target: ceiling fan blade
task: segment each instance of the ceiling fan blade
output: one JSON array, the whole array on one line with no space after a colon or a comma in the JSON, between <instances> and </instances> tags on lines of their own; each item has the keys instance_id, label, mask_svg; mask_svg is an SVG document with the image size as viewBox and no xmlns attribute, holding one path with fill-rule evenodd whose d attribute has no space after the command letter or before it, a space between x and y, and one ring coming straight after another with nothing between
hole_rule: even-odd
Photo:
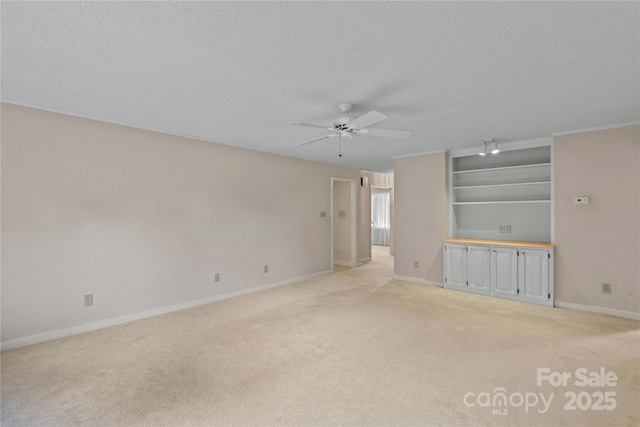
<instances>
[{"instance_id":1,"label":"ceiling fan blade","mask_svg":"<svg viewBox=\"0 0 640 427\"><path fill-rule=\"evenodd\" d=\"M407 130L382 129L382 128L370 128L366 129L362 129L361 132L368 135L378 137L403 138L409 137L411 135L411 131Z\"/></svg>"},{"instance_id":2,"label":"ceiling fan blade","mask_svg":"<svg viewBox=\"0 0 640 427\"><path fill-rule=\"evenodd\" d=\"M384 120L388 118L385 114L375 111L371 111L349 122L349 124L361 129L365 128L369 126Z\"/></svg>"},{"instance_id":3,"label":"ceiling fan blade","mask_svg":"<svg viewBox=\"0 0 640 427\"><path fill-rule=\"evenodd\" d=\"M326 125L310 124L312 123L299 122L301 123L294 123L293 125L305 127L321 128L326 129L331 129L331 127Z\"/></svg>"},{"instance_id":4,"label":"ceiling fan blade","mask_svg":"<svg viewBox=\"0 0 640 427\"><path fill-rule=\"evenodd\" d=\"M337 136L337 134L330 134L332 135L327 135L320 137L304 142L300 143L295 145L295 147L301 146L319 141L323 139L329 138Z\"/></svg>"}]
</instances>

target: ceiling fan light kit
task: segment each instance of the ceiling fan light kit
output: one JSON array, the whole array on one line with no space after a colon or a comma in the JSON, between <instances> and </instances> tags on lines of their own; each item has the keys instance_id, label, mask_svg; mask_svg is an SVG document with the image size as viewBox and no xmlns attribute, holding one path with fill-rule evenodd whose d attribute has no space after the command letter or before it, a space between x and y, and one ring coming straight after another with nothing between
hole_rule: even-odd
<instances>
[{"instance_id":1,"label":"ceiling fan light kit","mask_svg":"<svg viewBox=\"0 0 640 427\"><path fill-rule=\"evenodd\" d=\"M330 126L302 122L293 124L297 126L320 128L326 129L334 133L296 144L296 147L313 143L325 139L338 136L340 146L339 157L341 157L341 143L343 138L348 139L354 139L360 134L378 137L401 138L405 138L411 135L411 131L405 130L385 129L368 127L389 118L384 114L377 111L371 111L359 117L355 118L350 117L349 113L355 108L354 104L346 103L338 106L344 116L334 120Z\"/></svg>"}]
</instances>

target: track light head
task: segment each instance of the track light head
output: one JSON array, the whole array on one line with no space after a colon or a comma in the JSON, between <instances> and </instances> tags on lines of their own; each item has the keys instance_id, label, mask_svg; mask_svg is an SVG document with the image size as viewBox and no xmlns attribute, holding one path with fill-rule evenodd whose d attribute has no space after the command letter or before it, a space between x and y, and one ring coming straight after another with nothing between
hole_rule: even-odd
<instances>
[{"instance_id":1,"label":"track light head","mask_svg":"<svg viewBox=\"0 0 640 427\"><path fill-rule=\"evenodd\" d=\"M486 155L488 151L492 154L496 154L500 151L494 138L490 138L492 139L485 139L483 145L480 150L478 154L481 156L485 156Z\"/></svg>"},{"instance_id":2,"label":"track light head","mask_svg":"<svg viewBox=\"0 0 640 427\"><path fill-rule=\"evenodd\" d=\"M491 152L492 154L496 154L500 152L500 151L496 142L494 141L496 140L492 140L491 146L492 146Z\"/></svg>"}]
</instances>

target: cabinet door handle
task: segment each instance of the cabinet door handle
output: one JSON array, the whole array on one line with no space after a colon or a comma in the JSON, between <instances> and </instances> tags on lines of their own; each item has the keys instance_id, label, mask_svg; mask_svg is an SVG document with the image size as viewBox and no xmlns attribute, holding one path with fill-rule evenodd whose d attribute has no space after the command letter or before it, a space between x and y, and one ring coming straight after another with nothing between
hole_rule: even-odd
<instances>
[{"instance_id":1,"label":"cabinet door handle","mask_svg":"<svg viewBox=\"0 0 640 427\"><path fill-rule=\"evenodd\" d=\"M487 248L487 252L490 252L490 248Z\"/></svg>"},{"instance_id":2,"label":"cabinet door handle","mask_svg":"<svg viewBox=\"0 0 640 427\"><path fill-rule=\"evenodd\" d=\"M496 249L494 249L493 252L496 253Z\"/></svg>"}]
</instances>

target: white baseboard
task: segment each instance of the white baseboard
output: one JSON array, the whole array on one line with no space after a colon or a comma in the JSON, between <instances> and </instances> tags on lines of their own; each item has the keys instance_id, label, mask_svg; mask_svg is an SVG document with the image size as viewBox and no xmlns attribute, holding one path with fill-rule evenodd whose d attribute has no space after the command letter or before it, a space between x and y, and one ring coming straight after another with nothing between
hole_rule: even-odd
<instances>
[{"instance_id":1,"label":"white baseboard","mask_svg":"<svg viewBox=\"0 0 640 427\"><path fill-rule=\"evenodd\" d=\"M601 314L630 319L636 320L640 320L640 313L631 312L595 306L591 306L580 304L570 303L556 300L553 304L557 307L573 309L575 310L591 312Z\"/></svg>"},{"instance_id":2,"label":"white baseboard","mask_svg":"<svg viewBox=\"0 0 640 427\"><path fill-rule=\"evenodd\" d=\"M292 278L217 295L184 302L158 308L117 317L72 327L4 341L0 343L0 351L9 350L56 339L130 322L171 312L186 309L234 297L268 289L285 285L328 274L333 272L329 270L302 276Z\"/></svg>"},{"instance_id":3,"label":"white baseboard","mask_svg":"<svg viewBox=\"0 0 640 427\"><path fill-rule=\"evenodd\" d=\"M441 282L428 281L428 280L421 279L405 276L403 276L393 275L393 279L398 280L406 281L414 283L443 287L443 283Z\"/></svg>"},{"instance_id":4,"label":"white baseboard","mask_svg":"<svg viewBox=\"0 0 640 427\"><path fill-rule=\"evenodd\" d=\"M354 265L350 262L335 260L333 261L334 264L343 266L352 267L353 269Z\"/></svg>"}]
</instances>

